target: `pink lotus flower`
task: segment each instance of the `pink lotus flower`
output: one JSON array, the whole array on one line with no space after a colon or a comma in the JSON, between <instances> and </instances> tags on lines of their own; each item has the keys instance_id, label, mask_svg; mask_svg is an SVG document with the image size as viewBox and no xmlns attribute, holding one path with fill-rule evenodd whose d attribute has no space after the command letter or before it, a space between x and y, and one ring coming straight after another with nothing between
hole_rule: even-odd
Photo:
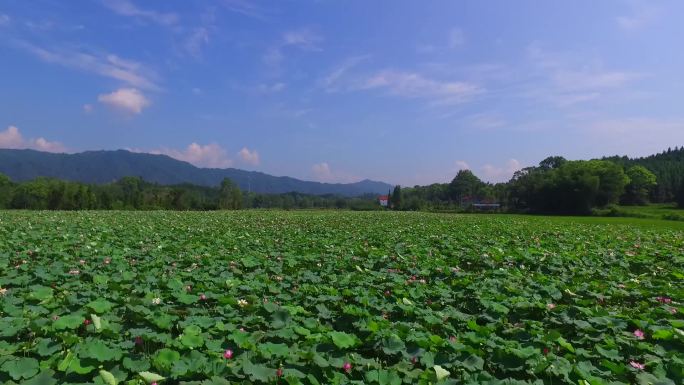
<instances>
[{"instance_id":1,"label":"pink lotus flower","mask_svg":"<svg viewBox=\"0 0 684 385\"><path fill-rule=\"evenodd\" d=\"M638 329L634 331L633 334L637 339L642 340L644 339L644 332L642 330Z\"/></svg>"},{"instance_id":2,"label":"pink lotus flower","mask_svg":"<svg viewBox=\"0 0 684 385\"><path fill-rule=\"evenodd\" d=\"M343 366L343 370L347 373L350 373L352 369L352 367L351 363L347 362L345 362Z\"/></svg>"},{"instance_id":3,"label":"pink lotus flower","mask_svg":"<svg viewBox=\"0 0 684 385\"><path fill-rule=\"evenodd\" d=\"M543 350L543 354L546 355L548 355L550 351L551 350L547 347L546 346Z\"/></svg>"},{"instance_id":4,"label":"pink lotus flower","mask_svg":"<svg viewBox=\"0 0 684 385\"><path fill-rule=\"evenodd\" d=\"M88 319L85 319L83 322L84 325L87 326L92 322Z\"/></svg>"},{"instance_id":5,"label":"pink lotus flower","mask_svg":"<svg viewBox=\"0 0 684 385\"><path fill-rule=\"evenodd\" d=\"M233 351L230 349L228 349L224 352L223 357L226 359L231 359L233 356Z\"/></svg>"},{"instance_id":6,"label":"pink lotus flower","mask_svg":"<svg viewBox=\"0 0 684 385\"><path fill-rule=\"evenodd\" d=\"M278 368L276 371L276 376L278 377L282 377L283 375L283 370L282 368Z\"/></svg>"},{"instance_id":7,"label":"pink lotus flower","mask_svg":"<svg viewBox=\"0 0 684 385\"><path fill-rule=\"evenodd\" d=\"M557 305L553 303L549 303L548 305L547 303L547 309L551 310L555 308L556 306Z\"/></svg>"},{"instance_id":8,"label":"pink lotus flower","mask_svg":"<svg viewBox=\"0 0 684 385\"><path fill-rule=\"evenodd\" d=\"M135 340L135 345L138 345L139 346L143 344L143 338L140 336L136 336L134 342Z\"/></svg>"},{"instance_id":9,"label":"pink lotus flower","mask_svg":"<svg viewBox=\"0 0 684 385\"><path fill-rule=\"evenodd\" d=\"M206 301L207 298L205 294L200 294L199 299L202 301Z\"/></svg>"},{"instance_id":10,"label":"pink lotus flower","mask_svg":"<svg viewBox=\"0 0 684 385\"><path fill-rule=\"evenodd\" d=\"M385 296L389 296L391 295L391 291L390 290L386 290L384 293Z\"/></svg>"},{"instance_id":11,"label":"pink lotus flower","mask_svg":"<svg viewBox=\"0 0 684 385\"><path fill-rule=\"evenodd\" d=\"M641 363L634 361L630 361L629 365L636 369L643 370L645 369L645 365Z\"/></svg>"},{"instance_id":12,"label":"pink lotus flower","mask_svg":"<svg viewBox=\"0 0 684 385\"><path fill-rule=\"evenodd\" d=\"M656 298L657 301L664 304L668 304L672 302L671 298L667 297L664 297L660 296Z\"/></svg>"},{"instance_id":13,"label":"pink lotus flower","mask_svg":"<svg viewBox=\"0 0 684 385\"><path fill-rule=\"evenodd\" d=\"M452 336L449 337L449 340L453 343L454 343L458 340L457 339L456 337L452 335Z\"/></svg>"},{"instance_id":14,"label":"pink lotus flower","mask_svg":"<svg viewBox=\"0 0 684 385\"><path fill-rule=\"evenodd\" d=\"M158 383L156 382L152 382L151 385L158 385Z\"/></svg>"},{"instance_id":15,"label":"pink lotus flower","mask_svg":"<svg viewBox=\"0 0 684 385\"><path fill-rule=\"evenodd\" d=\"M418 361L416 356L413 356L411 359L411 363L415 365L417 362Z\"/></svg>"},{"instance_id":16,"label":"pink lotus flower","mask_svg":"<svg viewBox=\"0 0 684 385\"><path fill-rule=\"evenodd\" d=\"M671 307L670 309L669 307L669 311L671 314L675 314L677 313L677 309L673 307Z\"/></svg>"}]
</instances>

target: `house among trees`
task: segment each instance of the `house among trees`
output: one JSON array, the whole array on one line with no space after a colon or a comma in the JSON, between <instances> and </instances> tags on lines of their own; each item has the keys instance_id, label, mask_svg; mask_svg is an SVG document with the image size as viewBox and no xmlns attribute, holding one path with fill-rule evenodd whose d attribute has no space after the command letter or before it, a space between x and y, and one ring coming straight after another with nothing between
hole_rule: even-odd
<instances>
[{"instance_id":1,"label":"house among trees","mask_svg":"<svg viewBox=\"0 0 684 385\"><path fill-rule=\"evenodd\" d=\"M387 195L381 195L378 197L378 201L381 207L388 207L389 200L389 196Z\"/></svg>"}]
</instances>

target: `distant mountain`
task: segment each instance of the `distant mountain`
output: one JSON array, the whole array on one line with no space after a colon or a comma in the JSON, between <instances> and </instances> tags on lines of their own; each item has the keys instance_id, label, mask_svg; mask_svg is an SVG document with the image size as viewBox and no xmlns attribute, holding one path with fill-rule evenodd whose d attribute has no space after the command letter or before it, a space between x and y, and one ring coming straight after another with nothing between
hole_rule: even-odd
<instances>
[{"instance_id":1,"label":"distant mountain","mask_svg":"<svg viewBox=\"0 0 684 385\"><path fill-rule=\"evenodd\" d=\"M348 196L355 196L371 193L377 194L386 193L392 186L386 183L367 180L348 184L305 181L289 177L278 177L259 172L248 171L231 168L224 169L212 168L198 168L186 162L177 160L165 155L158 155L143 153L136 153L123 150L111 151L90 151L73 154L59 154L28 150L0 149L0 172L17 182L29 180L42 176L94 184L103 184L115 181L125 176L138 176L147 181L167 185L186 183L207 186L218 186L223 178L229 178L239 185L242 190L263 193L276 193L297 192L316 195L333 194Z\"/></svg>"}]
</instances>

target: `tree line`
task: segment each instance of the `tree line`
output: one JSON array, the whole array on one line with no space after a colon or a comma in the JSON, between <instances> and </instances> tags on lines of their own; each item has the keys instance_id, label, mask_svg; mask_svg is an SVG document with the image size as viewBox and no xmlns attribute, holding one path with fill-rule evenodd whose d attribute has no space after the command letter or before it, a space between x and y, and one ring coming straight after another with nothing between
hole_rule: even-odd
<instances>
[{"instance_id":1,"label":"tree line","mask_svg":"<svg viewBox=\"0 0 684 385\"><path fill-rule=\"evenodd\" d=\"M618 158L605 158L598 160L569 161L559 156L548 157L535 166L517 171L509 182L495 184L483 182L469 170L460 170L450 183L404 188L396 187L390 197L390 208L401 210L467 210L474 203L499 203L502 209L511 212L560 214L590 214L592 210L616 204L629 205L644 205L649 203L675 202L684 209L684 148L677 148L651 157L638 159Z\"/></svg>"},{"instance_id":2,"label":"tree line","mask_svg":"<svg viewBox=\"0 0 684 385\"><path fill-rule=\"evenodd\" d=\"M227 178L217 187L209 187L187 184L167 186L148 182L139 177L125 177L115 182L103 185L86 184L82 183L42 177L22 183L14 183L7 176L0 174L0 209L59 210L152 210L160 209L173 210L234 210L246 208L315 209L341 209L364 210L378 209L374 195L351 198L333 195L318 196L293 192L281 194L264 194L242 191L234 182Z\"/></svg>"},{"instance_id":3,"label":"tree line","mask_svg":"<svg viewBox=\"0 0 684 385\"><path fill-rule=\"evenodd\" d=\"M492 184L481 180L469 170L460 170L450 183L404 188L397 186L388 193L390 209L399 210L456 211L468 210L475 203L499 203L502 210L513 212L561 214L590 214L592 210L616 204L631 205L642 205L652 202L676 202L684 209L684 147L672 149L650 157L634 159L615 157L592 160L570 161L558 156L548 157L535 166L517 171L509 182ZM42 177L22 183L15 183L0 173L0 208L65 210L98 209L106 210L117 209L145 210L160 209L185 210L235 210L244 208L329 209L378 210L380 206L375 194L352 198L333 195L318 196L293 192L284 194L263 194L241 191L235 183L226 177L218 187L209 187L187 184L168 186L147 182L138 177L125 177L115 182L103 185L93 185Z\"/></svg>"}]
</instances>

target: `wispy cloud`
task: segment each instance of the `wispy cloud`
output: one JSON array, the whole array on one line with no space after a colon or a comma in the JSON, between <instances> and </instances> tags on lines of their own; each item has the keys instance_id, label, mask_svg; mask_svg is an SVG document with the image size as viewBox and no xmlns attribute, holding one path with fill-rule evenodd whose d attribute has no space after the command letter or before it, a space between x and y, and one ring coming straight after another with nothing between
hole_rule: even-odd
<instances>
[{"instance_id":1,"label":"wispy cloud","mask_svg":"<svg viewBox=\"0 0 684 385\"><path fill-rule=\"evenodd\" d=\"M473 83L458 81L442 81L426 77L420 73L389 70L384 70L366 79L357 88L362 90L383 89L392 95L409 98L422 98L430 100L437 105L450 105L463 103L468 101L477 95L482 94L486 91L479 86Z\"/></svg>"},{"instance_id":2,"label":"wispy cloud","mask_svg":"<svg viewBox=\"0 0 684 385\"><path fill-rule=\"evenodd\" d=\"M449 35L448 44L450 48L456 48L461 46L465 44L466 40L464 32L459 28L452 28L449 33Z\"/></svg>"},{"instance_id":3,"label":"wispy cloud","mask_svg":"<svg viewBox=\"0 0 684 385\"><path fill-rule=\"evenodd\" d=\"M102 94L98 96L98 101L102 103L128 113L136 114L140 114L144 108L148 107L151 103L139 90L132 88L122 88L107 94Z\"/></svg>"},{"instance_id":4,"label":"wispy cloud","mask_svg":"<svg viewBox=\"0 0 684 385\"><path fill-rule=\"evenodd\" d=\"M270 12L269 10L256 4L254 1L248 0L221 0L221 5L226 9L233 12L257 19L265 19Z\"/></svg>"},{"instance_id":5,"label":"wispy cloud","mask_svg":"<svg viewBox=\"0 0 684 385\"><path fill-rule=\"evenodd\" d=\"M668 147L684 144L684 119L679 118L649 117L620 117L604 119L598 118L591 120L580 120L573 123L581 135L585 136L588 149L598 155L615 154L635 156L644 156L658 152Z\"/></svg>"},{"instance_id":6,"label":"wispy cloud","mask_svg":"<svg viewBox=\"0 0 684 385\"><path fill-rule=\"evenodd\" d=\"M8 15L4 14L0 14L0 26L10 25L11 19Z\"/></svg>"},{"instance_id":7,"label":"wispy cloud","mask_svg":"<svg viewBox=\"0 0 684 385\"><path fill-rule=\"evenodd\" d=\"M454 27L449 30L445 39L441 41L426 43L421 43L416 46L416 51L421 54L430 54L442 52L459 48L466 44L466 36L463 30L457 27Z\"/></svg>"},{"instance_id":8,"label":"wispy cloud","mask_svg":"<svg viewBox=\"0 0 684 385\"><path fill-rule=\"evenodd\" d=\"M473 128L477 130L490 130L504 127L508 124L503 118L498 115L494 114L486 113L479 113L470 116L466 118L465 123L467 126Z\"/></svg>"},{"instance_id":9,"label":"wispy cloud","mask_svg":"<svg viewBox=\"0 0 684 385\"><path fill-rule=\"evenodd\" d=\"M66 152L66 147L59 142L49 141L42 137L25 139L19 129L15 126L10 126L5 130L0 132L0 148L19 149L31 149L50 152Z\"/></svg>"},{"instance_id":10,"label":"wispy cloud","mask_svg":"<svg viewBox=\"0 0 684 385\"><path fill-rule=\"evenodd\" d=\"M646 74L624 70L606 69L599 63L593 63L580 53L556 52L550 52L543 49L536 43L529 46L527 50L528 57L533 67L535 67L544 82L540 83L527 91L527 97L546 99L559 106L565 107L600 99L608 94L620 91L624 95L623 89L634 82L647 76Z\"/></svg>"},{"instance_id":11,"label":"wispy cloud","mask_svg":"<svg viewBox=\"0 0 684 385\"><path fill-rule=\"evenodd\" d=\"M269 84L261 84L255 87L254 90L257 94L267 95L268 94L274 94L282 91L286 88L286 84L282 82L275 82L277 83Z\"/></svg>"},{"instance_id":12,"label":"wispy cloud","mask_svg":"<svg viewBox=\"0 0 684 385\"><path fill-rule=\"evenodd\" d=\"M198 27L193 29L191 33L184 39L183 44L183 49L192 56L198 58L201 56L202 51L203 47L209 43L210 35L209 29L206 27Z\"/></svg>"},{"instance_id":13,"label":"wispy cloud","mask_svg":"<svg viewBox=\"0 0 684 385\"><path fill-rule=\"evenodd\" d=\"M306 51L321 51L320 43L324 40L323 36L307 28L287 31L282 35L280 40L274 45L269 48L263 58L266 63L270 65L277 66L284 58L284 51L287 47L291 47Z\"/></svg>"},{"instance_id":14,"label":"wispy cloud","mask_svg":"<svg viewBox=\"0 0 684 385\"><path fill-rule=\"evenodd\" d=\"M128 85L144 89L155 90L161 89L156 82L157 76L154 72L148 69L138 62L131 60L125 59L113 54L97 54L74 49L54 47L50 48L46 48L38 46L23 40L15 40L14 42L17 47L30 53L45 62L60 65L68 68L80 70L120 81Z\"/></svg>"},{"instance_id":15,"label":"wispy cloud","mask_svg":"<svg viewBox=\"0 0 684 385\"><path fill-rule=\"evenodd\" d=\"M369 60L371 55L361 55L346 59L329 73L318 81L318 84L328 92L334 92L339 90L338 85L339 81L351 70L363 62Z\"/></svg>"},{"instance_id":16,"label":"wispy cloud","mask_svg":"<svg viewBox=\"0 0 684 385\"><path fill-rule=\"evenodd\" d=\"M622 29L630 31L640 29L656 22L660 17L662 13L661 9L651 1L633 1L629 3L630 5L630 13L616 17L616 23Z\"/></svg>"},{"instance_id":17,"label":"wispy cloud","mask_svg":"<svg viewBox=\"0 0 684 385\"><path fill-rule=\"evenodd\" d=\"M104 0L104 5L116 13L123 16L135 17L141 19L149 20L161 25L172 25L177 23L179 19L178 15L174 13L166 13L142 9L137 6L128 0Z\"/></svg>"}]
</instances>

